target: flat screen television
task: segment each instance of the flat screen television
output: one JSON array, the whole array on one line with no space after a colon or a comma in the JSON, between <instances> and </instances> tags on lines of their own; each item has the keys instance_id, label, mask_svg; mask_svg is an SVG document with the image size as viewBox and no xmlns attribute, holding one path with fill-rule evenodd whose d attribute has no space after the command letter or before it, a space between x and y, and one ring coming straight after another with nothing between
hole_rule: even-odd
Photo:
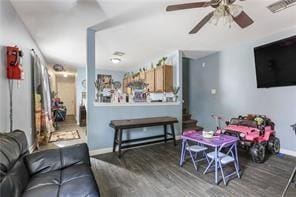
<instances>
[{"instance_id":1,"label":"flat screen television","mask_svg":"<svg viewBox=\"0 0 296 197\"><path fill-rule=\"evenodd\" d=\"M287 86L296 85L296 35L291 37L271 43L261 46L254 48L255 62L256 69L257 87L260 88L276 87L283 86Z\"/></svg>"}]
</instances>

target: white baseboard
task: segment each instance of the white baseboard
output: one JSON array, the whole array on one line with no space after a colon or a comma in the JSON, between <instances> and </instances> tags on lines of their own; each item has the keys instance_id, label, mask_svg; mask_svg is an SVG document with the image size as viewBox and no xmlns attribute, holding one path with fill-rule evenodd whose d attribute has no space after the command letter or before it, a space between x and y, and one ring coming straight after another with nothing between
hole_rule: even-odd
<instances>
[{"instance_id":1,"label":"white baseboard","mask_svg":"<svg viewBox=\"0 0 296 197\"><path fill-rule=\"evenodd\" d=\"M281 147L280 152L280 153L292 156L296 157L296 151L286 149L282 149Z\"/></svg>"},{"instance_id":2,"label":"white baseboard","mask_svg":"<svg viewBox=\"0 0 296 197\"><path fill-rule=\"evenodd\" d=\"M107 147L109 148L104 148L100 149L92 150L89 151L90 156L98 155L101 154L108 153L112 152L113 148L111 147Z\"/></svg>"},{"instance_id":3,"label":"white baseboard","mask_svg":"<svg viewBox=\"0 0 296 197\"><path fill-rule=\"evenodd\" d=\"M177 135L175 138L177 139L175 140L180 140L181 139L181 135Z\"/></svg>"},{"instance_id":4,"label":"white baseboard","mask_svg":"<svg viewBox=\"0 0 296 197\"><path fill-rule=\"evenodd\" d=\"M105 148L92 150L89 151L90 156L92 156L102 154L109 153L113 151L113 148L111 147L107 147L109 148ZM158 143L151 144L135 147L137 148L142 147L149 146L157 144L163 143L165 142L160 142ZM181 138L181 137L179 134L177 137L176 135L176 140L182 139Z\"/></svg>"}]
</instances>

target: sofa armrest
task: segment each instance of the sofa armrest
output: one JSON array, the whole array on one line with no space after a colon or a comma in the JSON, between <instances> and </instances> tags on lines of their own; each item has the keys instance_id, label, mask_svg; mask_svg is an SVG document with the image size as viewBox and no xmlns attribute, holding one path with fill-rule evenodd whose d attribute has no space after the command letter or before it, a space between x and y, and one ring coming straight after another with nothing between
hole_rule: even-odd
<instances>
[{"instance_id":1,"label":"sofa armrest","mask_svg":"<svg viewBox=\"0 0 296 197\"><path fill-rule=\"evenodd\" d=\"M28 169L31 175L39 173L43 173L68 167L69 166L79 164L86 164L90 166L90 161L89 152L87 144L83 143L84 144L79 144L71 146L56 149L52 149L43 151L36 152L25 157L25 161Z\"/></svg>"}]
</instances>

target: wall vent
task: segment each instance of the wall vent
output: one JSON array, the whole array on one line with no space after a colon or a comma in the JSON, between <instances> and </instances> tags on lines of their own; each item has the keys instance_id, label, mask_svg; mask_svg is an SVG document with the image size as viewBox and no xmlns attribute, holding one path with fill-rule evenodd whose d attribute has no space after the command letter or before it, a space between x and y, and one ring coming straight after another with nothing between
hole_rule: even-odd
<instances>
[{"instance_id":1,"label":"wall vent","mask_svg":"<svg viewBox=\"0 0 296 197\"><path fill-rule=\"evenodd\" d=\"M283 10L294 5L296 5L296 0L282 0L278 1L272 4L267 7L271 12L275 13Z\"/></svg>"}]
</instances>

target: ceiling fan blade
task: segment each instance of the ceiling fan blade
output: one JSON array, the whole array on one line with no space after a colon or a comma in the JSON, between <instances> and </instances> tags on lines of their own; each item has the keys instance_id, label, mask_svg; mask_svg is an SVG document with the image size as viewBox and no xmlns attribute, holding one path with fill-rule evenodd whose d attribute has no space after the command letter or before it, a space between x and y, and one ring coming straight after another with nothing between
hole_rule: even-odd
<instances>
[{"instance_id":1,"label":"ceiling fan blade","mask_svg":"<svg viewBox=\"0 0 296 197\"><path fill-rule=\"evenodd\" d=\"M235 17L233 17L234 21L242 28L245 28L252 24L254 22L243 10L240 14Z\"/></svg>"},{"instance_id":2,"label":"ceiling fan blade","mask_svg":"<svg viewBox=\"0 0 296 197\"><path fill-rule=\"evenodd\" d=\"M166 7L166 11L173 11L187 9L198 8L203 7L207 7L211 5L211 2L196 2L194 3L178 4L174 5L170 5Z\"/></svg>"},{"instance_id":3,"label":"ceiling fan blade","mask_svg":"<svg viewBox=\"0 0 296 197\"><path fill-rule=\"evenodd\" d=\"M189 33L189 34L193 34L198 32L213 16L214 12L211 12L203 18Z\"/></svg>"}]
</instances>

